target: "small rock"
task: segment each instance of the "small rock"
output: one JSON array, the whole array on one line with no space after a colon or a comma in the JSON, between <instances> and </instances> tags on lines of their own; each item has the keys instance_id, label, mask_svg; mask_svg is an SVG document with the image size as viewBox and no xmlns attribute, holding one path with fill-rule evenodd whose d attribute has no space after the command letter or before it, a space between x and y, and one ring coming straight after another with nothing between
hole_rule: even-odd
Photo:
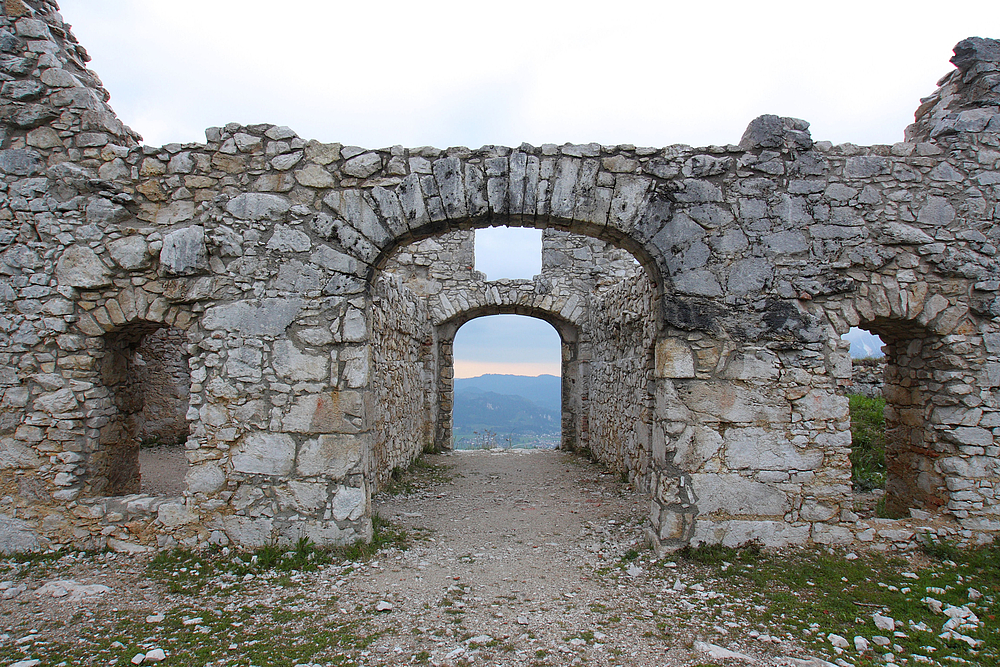
<instances>
[{"instance_id":1,"label":"small rock","mask_svg":"<svg viewBox=\"0 0 1000 667\"><path fill-rule=\"evenodd\" d=\"M165 615L161 613L156 613L146 617L146 623L157 623L161 622L165 619Z\"/></svg>"},{"instance_id":2,"label":"small rock","mask_svg":"<svg viewBox=\"0 0 1000 667\"><path fill-rule=\"evenodd\" d=\"M872 637L872 641L877 645L884 647L890 645L890 640L884 636L877 635Z\"/></svg>"},{"instance_id":3,"label":"small rock","mask_svg":"<svg viewBox=\"0 0 1000 667\"><path fill-rule=\"evenodd\" d=\"M895 626L895 621L891 618L877 613L873 615L874 623L879 630L888 631L894 630Z\"/></svg>"},{"instance_id":4,"label":"small rock","mask_svg":"<svg viewBox=\"0 0 1000 667\"><path fill-rule=\"evenodd\" d=\"M968 596L971 601L977 601L982 598L982 593L978 590L974 588L968 588Z\"/></svg>"},{"instance_id":5,"label":"small rock","mask_svg":"<svg viewBox=\"0 0 1000 667\"><path fill-rule=\"evenodd\" d=\"M166 659L166 654L164 650L159 648L154 648L146 653L144 661L152 663L156 662L160 662Z\"/></svg>"},{"instance_id":6,"label":"small rock","mask_svg":"<svg viewBox=\"0 0 1000 667\"><path fill-rule=\"evenodd\" d=\"M855 636L853 640L855 648L859 653L867 651L870 649L870 644L866 638L859 636Z\"/></svg>"},{"instance_id":7,"label":"small rock","mask_svg":"<svg viewBox=\"0 0 1000 667\"><path fill-rule=\"evenodd\" d=\"M519 616L516 618L516 622L520 625L528 625L528 619L524 616Z\"/></svg>"},{"instance_id":8,"label":"small rock","mask_svg":"<svg viewBox=\"0 0 1000 667\"><path fill-rule=\"evenodd\" d=\"M376 611L381 612L390 611L393 609L393 605L390 602L382 600L377 603L376 607Z\"/></svg>"},{"instance_id":9,"label":"small rock","mask_svg":"<svg viewBox=\"0 0 1000 667\"><path fill-rule=\"evenodd\" d=\"M629 576L634 578L639 576L642 572L642 569L634 564L630 564L626 571Z\"/></svg>"},{"instance_id":10,"label":"small rock","mask_svg":"<svg viewBox=\"0 0 1000 667\"><path fill-rule=\"evenodd\" d=\"M40 660L36 659L29 659L20 661L11 664L10 667L36 667L40 664Z\"/></svg>"},{"instance_id":11,"label":"small rock","mask_svg":"<svg viewBox=\"0 0 1000 667\"><path fill-rule=\"evenodd\" d=\"M828 640L833 646L838 648L845 649L849 648L849 643L846 638L837 634L832 633L828 635Z\"/></svg>"},{"instance_id":12,"label":"small rock","mask_svg":"<svg viewBox=\"0 0 1000 667\"><path fill-rule=\"evenodd\" d=\"M131 663L137 665L142 664L145 659L145 654L141 653L136 653L131 659Z\"/></svg>"},{"instance_id":13,"label":"small rock","mask_svg":"<svg viewBox=\"0 0 1000 667\"><path fill-rule=\"evenodd\" d=\"M755 659L745 654L734 652L719 646L707 642L695 641L694 648L709 655L712 659L734 659L743 660L749 662L755 662Z\"/></svg>"}]
</instances>

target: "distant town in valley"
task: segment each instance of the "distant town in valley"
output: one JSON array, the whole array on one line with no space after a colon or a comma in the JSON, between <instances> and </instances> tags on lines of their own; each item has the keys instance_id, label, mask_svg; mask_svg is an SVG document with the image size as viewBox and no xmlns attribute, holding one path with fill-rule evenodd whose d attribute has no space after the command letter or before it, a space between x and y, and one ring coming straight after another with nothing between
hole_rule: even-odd
<instances>
[{"instance_id":1,"label":"distant town in valley","mask_svg":"<svg viewBox=\"0 0 1000 667\"><path fill-rule=\"evenodd\" d=\"M561 435L561 379L554 375L526 376L489 374L477 377L455 379L455 392L453 438L455 450L503 448L522 448L553 449L559 446Z\"/></svg>"}]
</instances>

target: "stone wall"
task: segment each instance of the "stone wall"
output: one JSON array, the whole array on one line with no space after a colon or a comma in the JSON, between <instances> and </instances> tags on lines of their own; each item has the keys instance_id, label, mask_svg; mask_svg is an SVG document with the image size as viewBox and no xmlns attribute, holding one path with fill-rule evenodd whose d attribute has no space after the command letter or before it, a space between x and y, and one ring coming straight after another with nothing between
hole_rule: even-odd
<instances>
[{"instance_id":1,"label":"stone wall","mask_svg":"<svg viewBox=\"0 0 1000 667\"><path fill-rule=\"evenodd\" d=\"M436 422L435 379L436 372L434 334L425 301L406 288L400 279L388 273L377 278L373 294L372 345L371 349L376 428L374 445L369 464L375 484L384 484L396 468L405 469L422 451L433 448Z\"/></svg>"},{"instance_id":2,"label":"stone wall","mask_svg":"<svg viewBox=\"0 0 1000 667\"><path fill-rule=\"evenodd\" d=\"M851 384L846 386L846 394L858 394L872 398L883 397L884 391L887 361L884 356L876 358L852 359L852 369Z\"/></svg>"},{"instance_id":3,"label":"stone wall","mask_svg":"<svg viewBox=\"0 0 1000 667\"><path fill-rule=\"evenodd\" d=\"M141 421L137 437L142 445L176 445L185 443L189 430L186 416L189 405L190 386L191 382L186 350L187 338L183 331L166 326L146 336L137 349L135 369L138 383L141 387L143 402Z\"/></svg>"},{"instance_id":4,"label":"stone wall","mask_svg":"<svg viewBox=\"0 0 1000 667\"><path fill-rule=\"evenodd\" d=\"M51 1L7 0L0 18L0 182L0 522L42 546L80 543L107 528L82 515L82 505L115 502L102 494L129 491L138 411L128 369L136 341L154 329L173 325L187 336L191 377L186 448L190 465L181 509L137 527L129 544L236 542L245 546L307 538L339 544L370 534L370 492L386 471L372 457L382 430L371 355L388 317L376 302L378 276L404 248L436 236L499 224L538 227L590 237L600 242L553 241L551 256L571 257L565 279L481 282L465 260L462 240L445 271L417 275L438 340L438 435L448 389L442 363L449 328L483 313L518 312L545 318L559 328L564 341L565 417L577 409L580 444L611 452L590 427L591 405L614 399L586 387L590 359L626 359L625 350L594 349L583 326L594 294L556 284L611 290L623 262L574 256L609 243L636 258L649 280L655 333L648 480L652 496L650 530L659 546L761 539L769 544L910 541L914 530L864 522L850 512L849 422L843 390L852 368L842 334L860 325L887 341L887 421L900 434L890 467L889 493L913 518L961 541L990 540L1000 529L997 481L1000 470L1000 262L1000 104L998 43L974 38L956 46L955 70L918 111L905 143L865 147L812 140L805 121L766 115L752 121L739 145L698 148L583 145L376 150L304 140L285 127L268 124L209 128L205 143L143 147L106 105L108 97ZM397 332L419 332L424 325L397 322Z\"/></svg>"},{"instance_id":5,"label":"stone wall","mask_svg":"<svg viewBox=\"0 0 1000 667\"><path fill-rule=\"evenodd\" d=\"M629 277L591 298L587 320L584 327L590 342L591 355L587 368L587 391L592 400L588 401L589 448L593 456L614 471L626 475L637 487L645 489L648 485L651 447L650 443L653 406L651 388L653 380L652 356L657 326L652 308L653 292L649 279L643 271L633 268Z\"/></svg>"}]
</instances>

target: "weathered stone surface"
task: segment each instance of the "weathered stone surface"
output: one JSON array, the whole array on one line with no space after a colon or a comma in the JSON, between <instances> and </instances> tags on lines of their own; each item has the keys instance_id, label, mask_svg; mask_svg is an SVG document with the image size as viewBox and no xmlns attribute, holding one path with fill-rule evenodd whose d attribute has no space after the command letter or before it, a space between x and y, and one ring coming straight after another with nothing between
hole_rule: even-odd
<instances>
[{"instance_id":1,"label":"weathered stone surface","mask_svg":"<svg viewBox=\"0 0 1000 667\"><path fill-rule=\"evenodd\" d=\"M233 198L226 205L226 210L235 217L245 220L257 221L266 219L273 220L279 220L291 207L290 201L278 195L262 193L244 193Z\"/></svg>"},{"instance_id":2,"label":"weathered stone surface","mask_svg":"<svg viewBox=\"0 0 1000 667\"><path fill-rule=\"evenodd\" d=\"M147 267L150 262L148 243L144 237L136 235L124 237L110 242L108 246L109 254L118 266L126 270L135 270Z\"/></svg>"},{"instance_id":3,"label":"weathered stone surface","mask_svg":"<svg viewBox=\"0 0 1000 667\"><path fill-rule=\"evenodd\" d=\"M352 158L346 162L342 168L342 172L347 175L362 178L367 178L373 174L381 168L381 159L377 153L369 152Z\"/></svg>"},{"instance_id":4,"label":"weathered stone surface","mask_svg":"<svg viewBox=\"0 0 1000 667\"><path fill-rule=\"evenodd\" d=\"M60 256L56 269L56 276L59 283L67 286L83 288L96 288L108 285L111 281L111 275L108 268L91 248L81 245L72 245Z\"/></svg>"},{"instance_id":5,"label":"weathered stone surface","mask_svg":"<svg viewBox=\"0 0 1000 667\"><path fill-rule=\"evenodd\" d=\"M698 500L697 507L701 514L720 513L731 516L747 515L762 516L783 516L790 506L787 496L779 490L769 485L753 481L736 474L696 474L691 476L691 482Z\"/></svg>"},{"instance_id":6,"label":"weathered stone surface","mask_svg":"<svg viewBox=\"0 0 1000 667\"><path fill-rule=\"evenodd\" d=\"M282 334L297 316L305 304L302 299L294 298L277 299L263 299L259 304L246 301L237 302L213 307L206 311L203 322L206 329L232 331L248 335L257 335L274 336Z\"/></svg>"},{"instance_id":7,"label":"weathered stone surface","mask_svg":"<svg viewBox=\"0 0 1000 667\"><path fill-rule=\"evenodd\" d=\"M275 343L273 354L273 367L278 374L287 379L293 381L323 380L329 376L329 363L327 355L311 355L300 352L291 341L285 340Z\"/></svg>"},{"instance_id":8,"label":"weathered stone surface","mask_svg":"<svg viewBox=\"0 0 1000 667\"><path fill-rule=\"evenodd\" d=\"M332 509L334 518L339 521L348 520L355 520L361 517L365 513L367 504L367 494L365 488L345 487L341 487L337 492L334 498Z\"/></svg>"},{"instance_id":9,"label":"weathered stone surface","mask_svg":"<svg viewBox=\"0 0 1000 667\"><path fill-rule=\"evenodd\" d=\"M278 433L254 432L246 435L234 450L231 458L233 469L243 473L279 476L287 476L292 472L295 454L295 441L288 434Z\"/></svg>"},{"instance_id":10,"label":"weathered stone surface","mask_svg":"<svg viewBox=\"0 0 1000 667\"><path fill-rule=\"evenodd\" d=\"M810 533L810 526L792 526L783 522L769 521L751 521L741 520L713 521L701 519L696 524L691 544L721 544L735 548L757 539L766 547L775 548L808 544Z\"/></svg>"},{"instance_id":11,"label":"weathered stone surface","mask_svg":"<svg viewBox=\"0 0 1000 667\"><path fill-rule=\"evenodd\" d=\"M361 439L353 435L341 434L326 434L304 442L300 448L297 460L297 471L300 475L308 477L321 475L331 479L340 479L357 468L362 460Z\"/></svg>"},{"instance_id":12,"label":"weathered stone surface","mask_svg":"<svg viewBox=\"0 0 1000 667\"><path fill-rule=\"evenodd\" d=\"M205 244L205 228L196 224L195 226L179 229L164 235L162 248L160 252L160 262L167 272L173 275L190 275L198 273L208 268L208 253Z\"/></svg>"},{"instance_id":13,"label":"weathered stone surface","mask_svg":"<svg viewBox=\"0 0 1000 667\"><path fill-rule=\"evenodd\" d=\"M801 451L791 444L783 434L758 427L728 429L725 435L725 459L728 466L733 469L788 470L812 470L817 468L823 463L823 452L813 449Z\"/></svg>"},{"instance_id":14,"label":"weathered stone surface","mask_svg":"<svg viewBox=\"0 0 1000 667\"><path fill-rule=\"evenodd\" d=\"M268 242L267 247L272 250L280 252L306 252L310 250L311 246L311 241L308 235L298 230L282 225L276 225L274 233Z\"/></svg>"},{"instance_id":15,"label":"weathered stone surface","mask_svg":"<svg viewBox=\"0 0 1000 667\"><path fill-rule=\"evenodd\" d=\"M10 517L4 514L0 514L0 553L7 555L11 554L38 551L41 547L38 537L28 524L22 520Z\"/></svg>"},{"instance_id":16,"label":"weathered stone surface","mask_svg":"<svg viewBox=\"0 0 1000 667\"><path fill-rule=\"evenodd\" d=\"M657 376L665 378L695 378L695 367L694 356L689 346L685 343L672 338L664 338L657 341L655 352L655 359Z\"/></svg>"}]
</instances>

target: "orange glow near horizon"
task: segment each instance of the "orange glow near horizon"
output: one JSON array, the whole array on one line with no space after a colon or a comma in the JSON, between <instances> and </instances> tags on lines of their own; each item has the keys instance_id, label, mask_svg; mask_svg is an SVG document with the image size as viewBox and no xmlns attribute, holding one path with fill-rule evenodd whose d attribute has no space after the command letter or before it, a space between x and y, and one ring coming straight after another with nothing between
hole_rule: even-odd
<instances>
[{"instance_id":1,"label":"orange glow near horizon","mask_svg":"<svg viewBox=\"0 0 1000 667\"><path fill-rule=\"evenodd\" d=\"M547 362L489 362L454 360L455 378L470 378L488 374L497 374L531 376L547 374L559 377L561 373L560 364Z\"/></svg>"}]
</instances>

